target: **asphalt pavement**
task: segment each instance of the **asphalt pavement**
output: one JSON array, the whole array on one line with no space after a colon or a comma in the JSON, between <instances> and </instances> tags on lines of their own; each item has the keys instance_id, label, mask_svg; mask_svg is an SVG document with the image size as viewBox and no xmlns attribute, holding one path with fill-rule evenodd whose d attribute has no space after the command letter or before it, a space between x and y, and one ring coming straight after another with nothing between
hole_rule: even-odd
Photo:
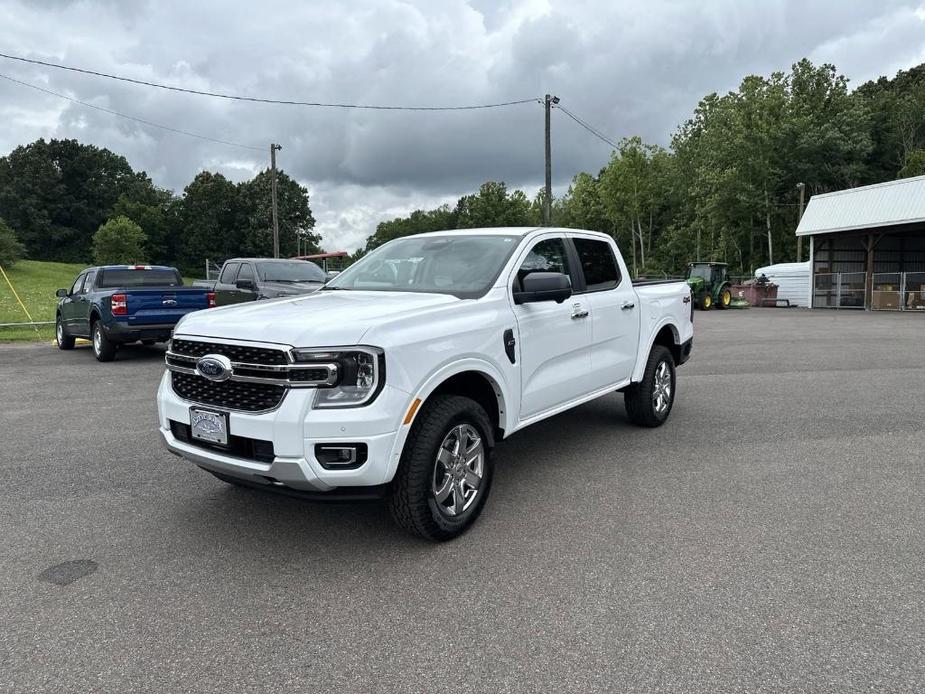
<instances>
[{"instance_id":1,"label":"asphalt pavement","mask_svg":"<svg viewBox=\"0 0 925 694\"><path fill-rule=\"evenodd\" d=\"M925 681L925 316L770 309L697 313L694 357L679 372L678 400L667 425L647 431L626 424L621 396L609 396L529 428L498 446L495 484L483 516L467 535L448 544L430 544L401 533L381 505L319 505L228 486L160 448L156 427L155 391L164 355L158 348L129 347L111 364L97 364L86 348L64 353L44 345L0 345L0 692L921 692Z\"/></svg>"}]
</instances>

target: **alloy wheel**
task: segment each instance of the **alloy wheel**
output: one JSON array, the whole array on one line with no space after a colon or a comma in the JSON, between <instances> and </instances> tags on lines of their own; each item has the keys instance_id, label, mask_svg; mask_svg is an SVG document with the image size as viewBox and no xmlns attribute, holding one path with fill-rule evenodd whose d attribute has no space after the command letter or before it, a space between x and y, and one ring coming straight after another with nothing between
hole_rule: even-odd
<instances>
[{"instance_id":1,"label":"alloy wheel","mask_svg":"<svg viewBox=\"0 0 925 694\"><path fill-rule=\"evenodd\" d=\"M432 493L438 509L448 517L456 517L471 507L480 493L484 474L485 458L485 450L481 437L476 429L468 424L460 424L453 427L446 435L438 450L432 478Z\"/></svg>"},{"instance_id":2,"label":"alloy wheel","mask_svg":"<svg viewBox=\"0 0 925 694\"><path fill-rule=\"evenodd\" d=\"M672 390L672 380L671 371L666 361L662 361L657 366L654 377L653 400L653 406L657 414L661 415L665 413L671 404Z\"/></svg>"}]
</instances>

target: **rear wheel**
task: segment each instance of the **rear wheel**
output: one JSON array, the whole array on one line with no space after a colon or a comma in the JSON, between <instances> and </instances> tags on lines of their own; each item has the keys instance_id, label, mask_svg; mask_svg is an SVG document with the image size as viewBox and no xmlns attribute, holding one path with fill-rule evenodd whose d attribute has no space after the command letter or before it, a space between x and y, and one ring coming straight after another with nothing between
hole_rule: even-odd
<instances>
[{"instance_id":1,"label":"rear wheel","mask_svg":"<svg viewBox=\"0 0 925 694\"><path fill-rule=\"evenodd\" d=\"M652 348L641 382L633 384L624 391L624 400L628 419L635 425L652 428L662 425L667 419L672 408L675 395L675 381L676 377L673 357L668 349L661 345L656 345Z\"/></svg>"},{"instance_id":2,"label":"rear wheel","mask_svg":"<svg viewBox=\"0 0 925 694\"><path fill-rule=\"evenodd\" d=\"M61 316L60 314L56 316L56 339L58 348L62 350L73 350L75 343L75 338L66 334Z\"/></svg>"},{"instance_id":3,"label":"rear wheel","mask_svg":"<svg viewBox=\"0 0 925 694\"><path fill-rule=\"evenodd\" d=\"M485 411L476 401L460 396L437 396L427 404L413 425L404 449L393 484L389 502L391 513L397 524L410 532L435 541L449 540L463 533L478 517L488 496L492 478L493 467L491 459L491 423Z\"/></svg>"},{"instance_id":4,"label":"rear wheel","mask_svg":"<svg viewBox=\"0 0 925 694\"><path fill-rule=\"evenodd\" d=\"M117 349L117 345L107 337L100 321L95 321L92 326L91 332L92 336L92 344L94 355L99 362L111 362L115 357Z\"/></svg>"},{"instance_id":5,"label":"rear wheel","mask_svg":"<svg viewBox=\"0 0 925 694\"><path fill-rule=\"evenodd\" d=\"M700 308L703 310L708 310L712 308L713 303L711 295L708 293L701 298L700 303Z\"/></svg>"},{"instance_id":6,"label":"rear wheel","mask_svg":"<svg viewBox=\"0 0 925 694\"><path fill-rule=\"evenodd\" d=\"M722 289L719 295L717 304L717 308L723 310L728 309L731 303L731 292L729 287Z\"/></svg>"}]
</instances>

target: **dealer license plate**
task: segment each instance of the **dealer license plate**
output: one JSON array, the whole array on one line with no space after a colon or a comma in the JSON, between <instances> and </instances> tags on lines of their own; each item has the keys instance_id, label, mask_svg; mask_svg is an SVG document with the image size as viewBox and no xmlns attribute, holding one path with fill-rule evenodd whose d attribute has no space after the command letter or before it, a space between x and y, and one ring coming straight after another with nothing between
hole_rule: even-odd
<instances>
[{"instance_id":1,"label":"dealer license plate","mask_svg":"<svg viewBox=\"0 0 925 694\"><path fill-rule=\"evenodd\" d=\"M228 441L228 417L227 413L218 412L196 408L190 408L191 434L193 438L216 444L227 445Z\"/></svg>"}]
</instances>

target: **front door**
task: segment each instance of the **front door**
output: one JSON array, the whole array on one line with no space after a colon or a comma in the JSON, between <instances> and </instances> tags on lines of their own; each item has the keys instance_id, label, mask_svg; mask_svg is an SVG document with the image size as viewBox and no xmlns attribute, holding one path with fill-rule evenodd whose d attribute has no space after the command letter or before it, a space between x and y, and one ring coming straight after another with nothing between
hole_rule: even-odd
<instances>
[{"instance_id":1,"label":"front door","mask_svg":"<svg viewBox=\"0 0 925 694\"><path fill-rule=\"evenodd\" d=\"M591 330L590 309L582 297L576 296L561 303L550 301L513 305L513 311L517 322L521 378L521 420L540 414L593 391L590 356ZM512 279L512 293L524 277L531 272L559 272L570 276L575 281L574 270L571 266L564 239L558 236L552 236L536 241L521 259L516 275Z\"/></svg>"},{"instance_id":2,"label":"front door","mask_svg":"<svg viewBox=\"0 0 925 694\"><path fill-rule=\"evenodd\" d=\"M68 334L73 335L79 334L77 319L80 295L87 272L78 275L68 293L66 299L62 302L60 310L62 322Z\"/></svg>"}]
</instances>

